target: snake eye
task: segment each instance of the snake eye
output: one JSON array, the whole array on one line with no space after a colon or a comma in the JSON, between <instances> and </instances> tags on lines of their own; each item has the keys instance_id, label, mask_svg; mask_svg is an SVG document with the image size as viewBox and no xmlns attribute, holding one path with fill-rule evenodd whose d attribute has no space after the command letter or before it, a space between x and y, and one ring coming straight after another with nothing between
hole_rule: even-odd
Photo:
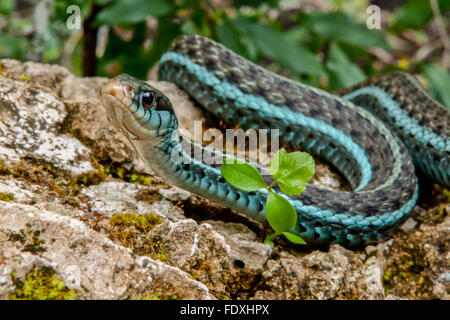
<instances>
[{"instance_id":1,"label":"snake eye","mask_svg":"<svg viewBox=\"0 0 450 320\"><path fill-rule=\"evenodd\" d=\"M141 99L142 107L143 105L144 109L150 110L151 108L155 102L155 97L153 93L147 91L142 94Z\"/></svg>"}]
</instances>

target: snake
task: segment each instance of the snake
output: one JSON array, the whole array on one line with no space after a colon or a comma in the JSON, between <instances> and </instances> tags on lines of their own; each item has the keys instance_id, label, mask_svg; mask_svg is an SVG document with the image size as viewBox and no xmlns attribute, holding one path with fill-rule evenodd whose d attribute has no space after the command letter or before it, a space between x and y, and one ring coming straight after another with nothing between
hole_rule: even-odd
<instances>
[{"instance_id":1,"label":"snake","mask_svg":"<svg viewBox=\"0 0 450 320\"><path fill-rule=\"evenodd\" d=\"M280 143L313 154L331 164L346 178L352 190L334 190L308 183L303 193L298 196L286 196L277 185L271 190L284 197L292 204L297 214L297 222L290 232L300 236L312 246L335 243L348 247L356 247L376 243L388 239L409 216L418 199L418 181L416 169L445 187L450 187L450 111L431 97L415 76L401 71L374 76L340 93L332 93L283 77L251 62L222 45L208 38L196 35L183 35L175 39L168 50L160 57L158 74L159 80L175 83L206 110L225 123L238 126L243 129L278 129ZM209 199L238 212L259 223L265 223L265 207L268 194L267 188L251 192L239 190L226 181L220 171L221 164L195 157L195 153L206 154L212 157L229 157L225 154L193 141L180 132L177 116L168 97L148 83L122 73L102 87L102 102L110 121L124 134L146 166L167 182ZM263 179L269 186L274 178L266 174Z\"/></svg>"}]
</instances>

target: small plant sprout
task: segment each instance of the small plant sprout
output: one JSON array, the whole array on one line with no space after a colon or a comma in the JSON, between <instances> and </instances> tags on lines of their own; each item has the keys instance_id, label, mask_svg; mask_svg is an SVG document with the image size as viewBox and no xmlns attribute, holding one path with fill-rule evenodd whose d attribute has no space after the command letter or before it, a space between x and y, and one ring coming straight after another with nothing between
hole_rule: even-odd
<instances>
[{"instance_id":1,"label":"small plant sprout","mask_svg":"<svg viewBox=\"0 0 450 320\"><path fill-rule=\"evenodd\" d=\"M286 196L300 195L305 189L307 182L311 179L315 172L315 164L312 156L307 153L299 152L287 153L285 149L280 149L271 160L269 166L269 171L275 180L268 186L267 186L260 172L250 164L240 160L235 159L225 158L221 170L223 177L233 186L238 189L249 192L263 189L267 189L269 193L266 202L266 220L262 238L266 244L273 246L273 239L282 234L290 241L297 244L307 244L302 238L289 231L297 225L297 214L295 209ZM276 193L272 190L276 183L285 195ZM275 232L266 234L267 223Z\"/></svg>"}]
</instances>

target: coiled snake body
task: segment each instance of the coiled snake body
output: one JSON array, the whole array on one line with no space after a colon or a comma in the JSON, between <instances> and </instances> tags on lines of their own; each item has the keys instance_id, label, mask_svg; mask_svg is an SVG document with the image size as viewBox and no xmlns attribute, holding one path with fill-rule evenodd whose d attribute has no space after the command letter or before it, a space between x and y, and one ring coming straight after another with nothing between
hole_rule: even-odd
<instances>
[{"instance_id":1,"label":"coiled snake body","mask_svg":"<svg viewBox=\"0 0 450 320\"><path fill-rule=\"evenodd\" d=\"M444 186L450 186L450 112L430 97L412 76L400 72L372 78L352 89L342 98L318 89L283 78L248 61L215 42L201 36L182 36L175 40L170 50L163 55L160 61L159 78L177 84L206 109L226 122L244 128L280 129L281 142L317 155L329 162L343 174L353 188L351 192L329 190L309 184L300 196L287 197L298 213L297 225L292 231L311 243L338 243L349 246L373 243L386 239L405 220L415 204L418 196L418 186L412 158L418 168ZM146 83L122 74L103 88L103 102L110 118L127 136L141 158L159 175L169 182L241 212L258 221L264 221L267 191L249 192L240 191L228 184L220 174L220 165L206 163L194 158L186 145L204 152L203 147L182 139L178 131L178 122L170 102L166 96ZM175 162L174 155L183 160ZM265 180L270 183L271 178L266 175Z\"/></svg>"}]
</instances>

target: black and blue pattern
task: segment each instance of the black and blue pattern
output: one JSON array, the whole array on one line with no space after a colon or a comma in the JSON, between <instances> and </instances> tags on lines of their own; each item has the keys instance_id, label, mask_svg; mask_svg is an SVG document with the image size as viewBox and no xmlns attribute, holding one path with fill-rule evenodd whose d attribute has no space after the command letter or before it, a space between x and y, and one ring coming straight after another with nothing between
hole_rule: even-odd
<instances>
[{"instance_id":1,"label":"black and blue pattern","mask_svg":"<svg viewBox=\"0 0 450 320\"><path fill-rule=\"evenodd\" d=\"M336 191L308 185L304 193L297 197L287 197L298 213L298 224L292 231L298 234L310 243L338 243L349 246L373 243L386 239L407 217L415 205L418 195L418 187L411 156L400 138L409 137L405 143L421 169L426 170L442 184L447 186L449 177L448 128L449 113L428 96L419 96L428 103L425 107L442 114L445 121L433 122L411 118L411 110L420 106L403 105L404 101L381 85L373 83L355 88L343 98L284 78L255 65L215 42L199 36L184 36L176 39L170 50L161 57L159 73L160 79L176 83L206 109L232 125L238 124L241 128L280 129L281 142L317 155L334 165L348 180L354 191ZM235 209L259 221L264 221L267 190L249 193L235 189L221 177L219 167L194 159L186 148L181 148L180 138L176 133L176 119L174 113L172 120L164 122L170 127L163 128L163 120L153 126L151 118L142 125L172 132L157 140L152 150L138 141L131 141L142 158L169 182ZM179 163L173 161L174 152L186 161ZM375 116L363 108L371 110L385 121L386 125ZM131 85L138 86L139 80L127 80ZM184 144L191 145L190 140L182 139ZM203 145L193 147L203 149ZM421 152L427 156L420 157Z\"/></svg>"}]
</instances>

